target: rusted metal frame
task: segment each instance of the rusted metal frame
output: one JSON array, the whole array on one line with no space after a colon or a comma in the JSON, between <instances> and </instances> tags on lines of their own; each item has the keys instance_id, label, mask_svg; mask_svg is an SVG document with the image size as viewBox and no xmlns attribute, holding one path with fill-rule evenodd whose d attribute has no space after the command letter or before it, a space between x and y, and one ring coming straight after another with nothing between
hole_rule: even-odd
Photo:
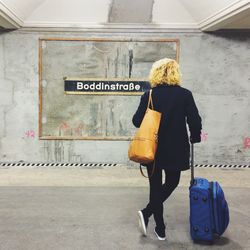
<instances>
[{"instance_id":1,"label":"rusted metal frame","mask_svg":"<svg viewBox=\"0 0 250 250\"><path fill-rule=\"evenodd\" d=\"M65 38L59 37L52 37L48 38L44 37L45 38L39 38L39 40L46 41L88 41L107 42L146 42L174 42L178 43L179 41L179 39L175 39L157 38L140 38L142 39L136 38L71 38L63 37Z\"/></svg>"},{"instance_id":2,"label":"rusted metal frame","mask_svg":"<svg viewBox=\"0 0 250 250\"><path fill-rule=\"evenodd\" d=\"M131 140L131 137L91 137L69 136L42 136L42 102L43 104L42 95L42 42L45 41L86 41L109 42L175 42L176 44L176 61L179 62L179 57L180 43L179 39L166 39L162 38L154 39L132 39L124 38L126 39L110 38L63 38L55 37L53 38L39 38L39 67L38 65L39 71L39 122L39 126L38 130L39 132L39 139L44 140L111 140L109 141L118 140L122 140L127 141ZM138 93L134 94L134 95L138 95L140 93L136 94ZM130 80L134 80L131 77Z\"/></svg>"},{"instance_id":3,"label":"rusted metal frame","mask_svg":"<svg viewBox=\"0 0 250 250\"><path fill-rule=\"evenodd\" d=\"M39 132L39 140L42 136L42 96L43 98L42 93L42 44L43 40L41 39L39 39L39 64L38 68L39 76L39 107L38 106L39 112L39 118L38 116L39 126L38 130Z\"/></svg>"}]
</instances>

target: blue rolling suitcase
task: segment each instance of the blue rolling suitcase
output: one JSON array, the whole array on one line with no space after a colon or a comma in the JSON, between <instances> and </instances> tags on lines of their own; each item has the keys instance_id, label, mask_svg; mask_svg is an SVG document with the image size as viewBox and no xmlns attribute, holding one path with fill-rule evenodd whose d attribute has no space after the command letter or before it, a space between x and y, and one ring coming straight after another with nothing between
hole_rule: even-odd
<instances>
[{"instance_id":1,"label":"blue rolling suitcase","mask_svg":"<svg viewBox=\"0 0 250 250\"><path fill-rule=\"evenodd\" d=\"M190 232L191 236L194 241L204 241L212 243L215 235L222 235L226 229L229 223L229 211L227 202L225 199L224 193L221 187L218 182L210 182L206 179L202 178L194 178L194 154L193 143L191 149L191 181L189 190L190 204Z\"/></svg>"}]
</instances>

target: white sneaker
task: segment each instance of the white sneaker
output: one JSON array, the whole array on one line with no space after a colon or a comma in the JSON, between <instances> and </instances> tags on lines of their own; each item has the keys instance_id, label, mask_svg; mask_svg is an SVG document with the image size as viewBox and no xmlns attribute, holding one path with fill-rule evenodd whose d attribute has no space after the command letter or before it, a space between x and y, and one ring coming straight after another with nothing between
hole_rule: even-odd
<instances>
[{"instance_id":1,"label":"white sneaker","mask_svg":"<svg viewBox=\"0 0 250 250\"><path fill-rule=\"evenodd\" d=\"M141 211L138 211L139 221L139 227L141 232L145 237L147 234L147 230L143 214Z\"/></svg>"},{"instance_id":2,"label":"white sneaker","mask_svg":"<svg viewBox=\"0 0 250 250\"><path fill-rule=\"evenodd\" d=\"M162 237L158 235L155 229L154 230L154 231L158 239L162 241L166 240L166 237L164 236ZM165 233L164 232L164 234L165 234Z\"/></svg>"}]
</instances>

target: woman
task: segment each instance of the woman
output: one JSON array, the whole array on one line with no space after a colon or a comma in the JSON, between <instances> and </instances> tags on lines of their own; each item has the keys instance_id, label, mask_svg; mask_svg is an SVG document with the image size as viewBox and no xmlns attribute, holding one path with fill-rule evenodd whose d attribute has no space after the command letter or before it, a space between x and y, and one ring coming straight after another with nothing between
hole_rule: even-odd
<instances>
[{"instance_id":1,"label":"woman","mask_svg":"<svg viewBox=\"0 0 250 250\"><path fill-rule=\"evenodd\" d=\"M189 169L190 148L186 123L187 122L190 133L190 139L191 143L196 143L201 141L201 119L191 92L180 86L180 73L178 63L172 59L165 58L154 63L150 72L149 79L152 89L152 97L154 109L162 113L158 136L158 146L155 158L155 171L151 177L151 172L153 168L153 164L146 165L149 177L149 181L150 189L149 202L146 207L138 212L139 218L139 224L143 234L146 236L147 227L150 216L153 214L156 225L155 229L155 233L159 240L165 240L165 225L163 217L163 203L172 193L179 183L181 171ZM145 92L142 96L138 109L133 117L133 124L137 127L139 127L143 119L147 106L149 96L149 92ZM162 184L162 169L165 173L165 183Z\"/></svg>"}]
</instances>

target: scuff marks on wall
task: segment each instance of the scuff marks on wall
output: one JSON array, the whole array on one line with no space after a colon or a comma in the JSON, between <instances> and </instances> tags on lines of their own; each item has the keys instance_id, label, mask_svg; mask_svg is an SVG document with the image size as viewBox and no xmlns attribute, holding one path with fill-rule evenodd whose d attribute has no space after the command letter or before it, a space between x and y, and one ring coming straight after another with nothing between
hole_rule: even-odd
<instances>
[{"instance_id":1,"label":"scuff marks on wall","mask_svg":"<svg viewBox=\"0 0 250 250\"><path fill-rule=\"evenodd\" d=\"M79 154L74 153L74 146L72 141L63 141L57 140L51 141L53 140L49 140L47 141L43 141L43 157L44 161L51 162L84 162L84 156Z\"/></svg>"},{"instance_id":2,"label":"scuff marks on wall","mask_svg":"<svg viewBox=\"0 0 250 250\"><path fill-rule=\"evenodd\" d=\"M90 136L94 136L98 134L98 129L99 131L98 125L99 121L98 123L99 106L98 103L95 102L90 104L90 123L88 127L89 127L89 134Z\"/></svg>"},{"instance_id":3,"label":"scuff marks on wall","mask_svg":"<svg viewBox=\"0 0 250 250\"><path fill-rule=\"evenodd\" d=\"M129 78L131 78L133 65L133 50L131 49L129 49Z\"/></svg>"},{"instance_id":4,"label":"scuff marks on wall","mask_svg":"<svg viewBox=\"0 0 250 250\"><path fill-rule=\"evenodd\" d=\"M124 124L124 120L123 122L120 118L119 123L119 128L118 133L121 134L128 134L128 131L123 124Z\"/></svg>"},{"instance_id":5,"label":"scuff marks on wall","mask_svg":"<svg viewBox=\"0 0 250 250\"><path fill-rule=\"evenodd\" d=\"M60 141L56 140L55 142L54 140L54 146L55 144L54 150L54 154L55 160L56 162L60 162L64 161L64 146L62 141Z\"/></svg>"},{"instance_id":6,"label":"scuff marks on wall","mask_svg":"<svg viewBox=\"0 0 250 250\"><path fill-rule=\"evenodd\" d=\"M114 76L116 79L118 75L118 67L119 55L119 51L117 47L116 52L116 56L114 62L113 66L114 64L114 71L115 69Z\"/></svg>"},{"instance_id":7,"label":"scuff marks on wall","mask_svg":"<svg viewBox=\"0 0 250 250\"><path fill-rule=\"evenodd\" d=\"M114 109L115 101L113 100L109 100L109 106L108 104L109 110L109 115L110 113L109 117L110 121L112 127L114 127L115 123L114 116Z\"/></svg>"},{"instance_id":8,"label":"scuff marks on wall","mask_svg":"<svg viewBox=\"0 0 250 250\"><path fill-rule=\"evenodd\" d=\"M109 113L107 121L108 121L108 123L106 129L107 131L108 129L108 135L116 135L115 126L115 117L114 119L115 114L114 109L115 101L113 100L109 100L108 103L108 110L109 108L108 115Z\"/></svg>"}]
</instances>

